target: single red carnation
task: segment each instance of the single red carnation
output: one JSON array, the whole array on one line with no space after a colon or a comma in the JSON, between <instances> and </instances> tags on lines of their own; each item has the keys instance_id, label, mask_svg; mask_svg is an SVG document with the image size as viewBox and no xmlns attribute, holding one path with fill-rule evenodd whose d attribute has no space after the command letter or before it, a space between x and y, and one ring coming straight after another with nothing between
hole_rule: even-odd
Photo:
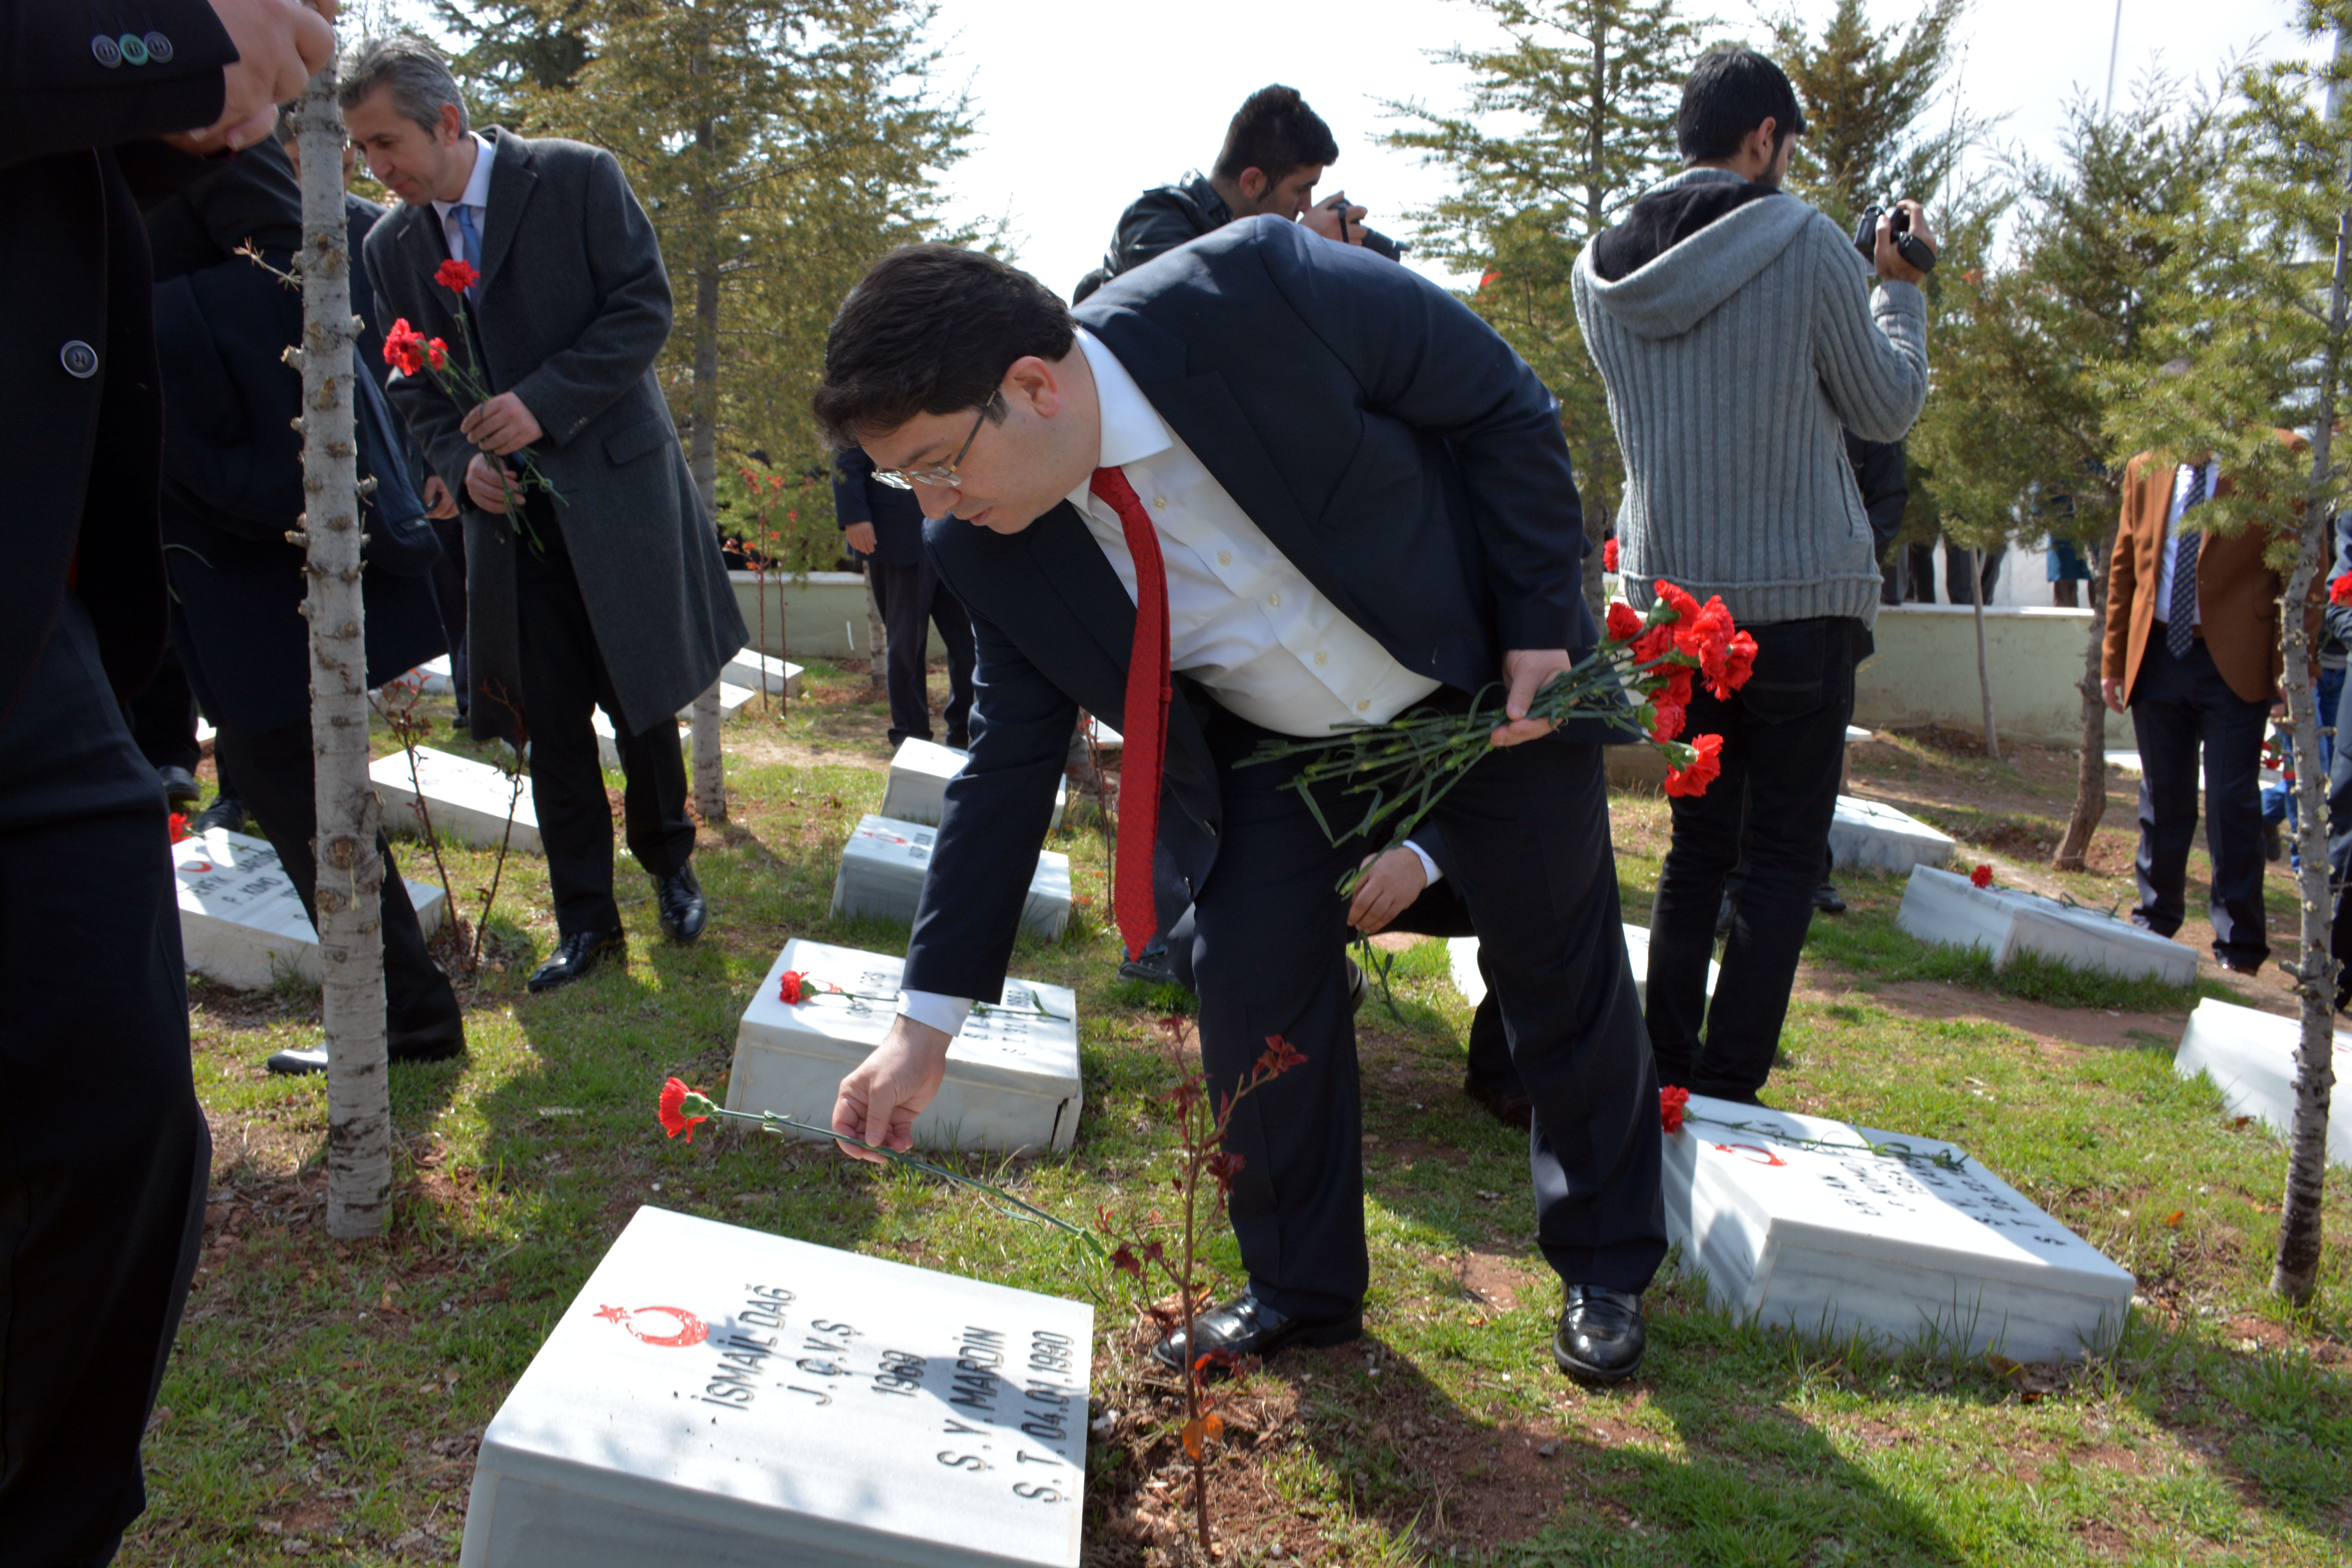
<instances>
[{"instance_id":1,"label":"single red carnation","mask_svg":"<svg viewBox=\"0 0 2352 1568\"><path fill-rule=\"evenodd\" d=\"M169 814L169 826L172 842L177 843L190 837L187 815L183 812L174 811Z\"/></svg>"},{"instance_id":2,"label":"single red carnation","mask_svg":"<svg viewBox=\"0 0 2352 1568\"><path fill-rule=\"evenodd\" d=\"M386 362L405 374L421 374L425 362L425 339L403 318L396 321L385 335L383 356Z\"/></svg>"},{"instance_id":3,"label":"single red carnation","mask_svg":"<svg viewBox=\"0 0 2352 1568\"><path fill-rule=\"evenodd\" d=\"M659 1097L657 1116L667 1135L674 1138L683 1134L690 1144L694 1125L710 1119L705 1115L688 1116L682 1107L687 1095L695 1092L680 1079L673 1077L667 1080Z\"/></svg>"},{"instance_id":4,"label":"single red carnation","mask_svg":"<svg viewBox=\"0 0 2352 1568\"><path fill-rule=\"evenodd\" d=\"M446 369L447 362L447 346L445 340L436 337L429 340L426 345L426 360L431 369L436 372Z\"/></svg>"},{"instance_id":5,"label":"single red carnation","mask_svg":"<svg viewBox=\"0 0 2352 1568\"><path fill-rule=\"evenodd\" d=\"M1612 537L1604 542L1602 549L1604 571L1613 574L1619 571L1620 550L1618 539Z\"/></svg>"},{"instance_id":6,"label":"single red carnation","mask_svg":"<svg viewBox=\"0 0 2352 1568\"><path fill-rule=\"evenodd\" d=\"M1665 1086L1660 1089L1660 1110L1663 1131L1670 1134L1681 1131L1690 1094L1686 1089L1676 1086Z\"/></svg>"},{"instance_id":7,"label":"single red carnation","mask_svg":"<svg viewBox=\"0 0 2352 1568\"><path fill-rule=\"evenodd\" d=\"M1654 582L1654 586L1657 596L1673 610L1675 622L1685 623L1695 618L1699 613L1699 607L1694 596L1675 584L1662 579Z\"/></svg>"},{"instance_id":8,"label":"single red carnation","mask_svg":"<svg viewBox=\"0 0 2352 1568\"><path fill-rule=\"evenodd\" d=\"M787 971L781 976L780 999L787 1005L798 1005L813 993L813 988L807 983L807 975L803 972Z\"/></svg>"},{"instance_id":9,"label":"single red carnation","mask_svg":"<svg viewBox=\"0 0 2352 1568\"><path fill-rule=\"evenodd\" d=\"M2331 602L2337 605L2352 605L2352 571L2348 571L2331 581L2328 591Z\"/></svg>"},{"instance_id":10,"label":"single red carnation","mask_svg":"<svg viewBox=\"0 0 2352 1568\"><path fill-rule=\"evenodd\" d=\"M1664 790L1669 796L1696 796L1704 794L1706 788L1720 773L1719 753L1723 738L1716 733L1695 736L1690 743L1696 754L1687 768L1669 768Z\"/></svg>"},{"instance_id":11,"label":"single red carnation","mask_svg":"<svg viewBox=\"0 0 2352 1568\"><path fill-rule=\"evenodd\" d=\"M1669 742L1677 739L1682 733L1686 721L1685 707L1661 701L1654 704L1656 718L1651 732L1653 739L1659 742Z\"/></svg>"},{"instance_id":12,"label":"single red carnation","mask_svg":"<svg viewBox=\"0 0 2352 1568\"><path fill-rule=\"evenodd\" d=\"M1664 683L1654 690L1652 700L1686 709L1692 700L1693 689L1693 671L1689 667L1677 664L1665 668Z\"/></svg>"},{"instance_id":13,"label":"single red carnation","mask_svg":"<svg viewBox=\"0 0 2352 1568\"><path fill-rule=\"evenodd\" d=\"M435 282L461 295L479 281L480 274L473 266L460 258L450 258L441 263L435 274Z\"/></svg>"},{"instance_id":14,"label":"single red carnation","mask_svg":"<svg viewBox=\"0 0 2352 1568\"><path fill-rule=\"evenodd\" d=\"M1633 643L1632 652L1637 666L1652 664L1672 651L1674 647L1674 629L1672 622L1663 622L1638 635Z\"/></svg>"},{"instance_id":15,"label":"single red carnation","mask_svg":"<svg viewBox=\"0 0 2352 1568\"><path fill-rule=\"evenodd\" d=\"M1979 889L1990 888L1993 879L1992 869L1988 864L1979 864L1969 875L1969 881Z\"/></svg>"},{"instance_id":16,"label":"single red carnation","mask_svg":"<svg viewBox=\"0 0 2352 1568\"><path fill-rule=\"evenodd\" d=\"M1719 672L1709 672L1706 683L1709 690L1720 700L1727 700L1731 694L1745 685L1752 676L1757 647L1752 635L1745 631L1736 631L1724 645Z\"/></svg>"},{"instance_id":17,"label":"single red carnation","mask_svg":"<svg viewBox=\"0 0 2352 1568\"><path fill-rule=\"evenodd\" d=\"M1622 643L1630 641L1640 636L1643 626L1643 617L1630 606L1621 602L1613 602L1607 606L1606 618L1607 637L1613 643Z\"/></svg>"}]
</instances>

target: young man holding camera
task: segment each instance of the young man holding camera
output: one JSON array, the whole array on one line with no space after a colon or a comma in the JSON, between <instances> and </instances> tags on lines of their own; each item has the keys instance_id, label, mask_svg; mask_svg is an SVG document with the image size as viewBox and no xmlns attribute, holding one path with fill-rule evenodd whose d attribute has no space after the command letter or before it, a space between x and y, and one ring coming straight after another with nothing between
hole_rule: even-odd
<instances>
[{"instance_id":1,"label":"young man holding camera","mask_svg":"<svg viewBox=\"0 0 2352 1568\"><path fill-rule=\"evenodd\" d=\"M1686 731L1723 736L1721 777L1702 795L1672 801L1674 828L1653 915L1647 1021L1662 1082L1753 1103L1770 1069L1827 847L1859 662L1868 656L1882 579L1840 426L1871 441L1897 441L1910 427L1927 393L1926 305L1917 285L1934 257L1917 203L1877 220L1870 266L1829 218L1780 189L1803 116L1786 76L1764 56L1736 48L1704 55L1685 86L1676 131L1686 170L1652 190L1578 258L1573 281L1579 321L1603 379L1628 477L1618 530L1628 595L1643 607L1662 577L1704 599L1717 595L1759 646L1752 680L1727 700L1696 691ZM1704 987L1724 881L1739 855L1744 796L1751 870L1736 910L1710 1015Z\"/></svg>"}]
</instances>

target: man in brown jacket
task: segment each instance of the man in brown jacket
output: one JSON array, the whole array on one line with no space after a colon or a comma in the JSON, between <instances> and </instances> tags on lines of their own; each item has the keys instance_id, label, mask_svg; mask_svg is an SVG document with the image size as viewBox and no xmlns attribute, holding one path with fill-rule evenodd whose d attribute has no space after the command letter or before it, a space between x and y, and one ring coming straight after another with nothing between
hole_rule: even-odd
<instances>
[{"instance_id":1,"label":"man in brown jacket","mask_svg":"<svg viewBox=\"0 0 2352 1568\"><path fill-rule=\"evenodd\" d=\"M2259 752L2283 668L2277 609L2283 581L2263 560L2270 531L2251 527L2229 537L2180 527L2184 514L2232 490L2232 479L2209 458L2169 466L2143 452L2128 463L2112 563L2102 670L2104 697L2112 710L2131 713L2143 763L2134 923L2169 938L2184 918L2187 858L2198 826L2198 758L2202 745L2214 957L2224 969L2252 974L2268 956L2262 896L2263 868L2258 791Z\"/></svg>"}]
</instances>

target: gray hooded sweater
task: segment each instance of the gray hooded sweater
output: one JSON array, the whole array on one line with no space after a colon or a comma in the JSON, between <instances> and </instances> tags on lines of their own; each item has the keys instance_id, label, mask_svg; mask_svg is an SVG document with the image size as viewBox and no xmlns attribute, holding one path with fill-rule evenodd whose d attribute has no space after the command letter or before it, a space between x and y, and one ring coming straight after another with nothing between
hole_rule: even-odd
<instances>
[{"instance_id":1,"label":"gray hooded sweater","mask_svg":"<svg viewBox=\"0 0 2352 1568\"><path fill-rule=\"evenodd\" d=\"M1747 626L1822 616L1853 616L1874 625L1882 584L1869 526L1842 440L1843 428L1874 441L1900 440L1920 412L1928 386L1925 298L1914 284L1888 282L1872 295L1872 270L1830 218L1793 196L1777 195L1739 205L1612 282L1595 269L1596 241L1576 261L1572 284L1579 325L1602 378L1628 479L1618 519L1621 568L1631 602L1646 608L1662 576L1700 598L1719 594L1737 622ZM1697 167L1661 184L1643 201L1702 182L1743 182L1730 171Z\"/></svg>"}]
</instances>

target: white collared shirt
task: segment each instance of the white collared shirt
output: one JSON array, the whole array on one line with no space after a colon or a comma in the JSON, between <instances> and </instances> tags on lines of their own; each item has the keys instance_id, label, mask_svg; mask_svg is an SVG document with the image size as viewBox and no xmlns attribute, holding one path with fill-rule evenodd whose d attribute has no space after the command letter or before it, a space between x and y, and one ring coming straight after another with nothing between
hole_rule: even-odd
<instances>
[{"instance_id":1,"label":"white collared shirt","mask_svg":"<svg viewBox=\"0 0 2352 1568\"><path fill-rule=\"evenodd\" d=\"M2178 465L2168 509L2155 609L2156 624L2168 626L2176 575L2175 567L2181 537L2179 525L2199 465ZM2214 465L2210 461L2203 466L2209 470L2209 479L2200 504L2210 500L2220 477ZM2201 605L2197 605L2195 584L2191 584L2192 626L2201 624Z\"/></svg>"},{"instance_id":2,"label":"white collared shirt","mask_svg":"<svg viewBox=\"0 0 2352 1568\"><path fill-rule=\"evenodd\" d=\"M1370 634L1350 621L1271 542L1158 413L1124 366L1100 340L1080 328L1076 333L1097 384L1101 427L1097 467L1118 467L1151 516L1166 570L1171 671L1191 675L1238 716L1276 733L1317 738L1347 722L1385 723L1442 684L1406 669ZM1137 594L1135 563L1117 511L1083 485L1067 496L1132 600ZM898 1007L902 1015L954 1035L968 1017L970 1000L909 991ZM1426 851L1409 844L1432 883L1440 874Z\"/></svg>"},{"instance_id":3,"label":"white collared shirt","mask_svg":"<svg viewBox=\"0 0 2352 1568\"><path fill-rule=\"evenodd\" d=\"M462 231L455 214L459 205L471 208L478 237L487 237L487 208L495 150L478 132L469 132L477 148L473 166L465 187L456 202L433 201L432 205L441 222L449 258L462 259L465 256Z\"/></svg>"}]
</instances>

